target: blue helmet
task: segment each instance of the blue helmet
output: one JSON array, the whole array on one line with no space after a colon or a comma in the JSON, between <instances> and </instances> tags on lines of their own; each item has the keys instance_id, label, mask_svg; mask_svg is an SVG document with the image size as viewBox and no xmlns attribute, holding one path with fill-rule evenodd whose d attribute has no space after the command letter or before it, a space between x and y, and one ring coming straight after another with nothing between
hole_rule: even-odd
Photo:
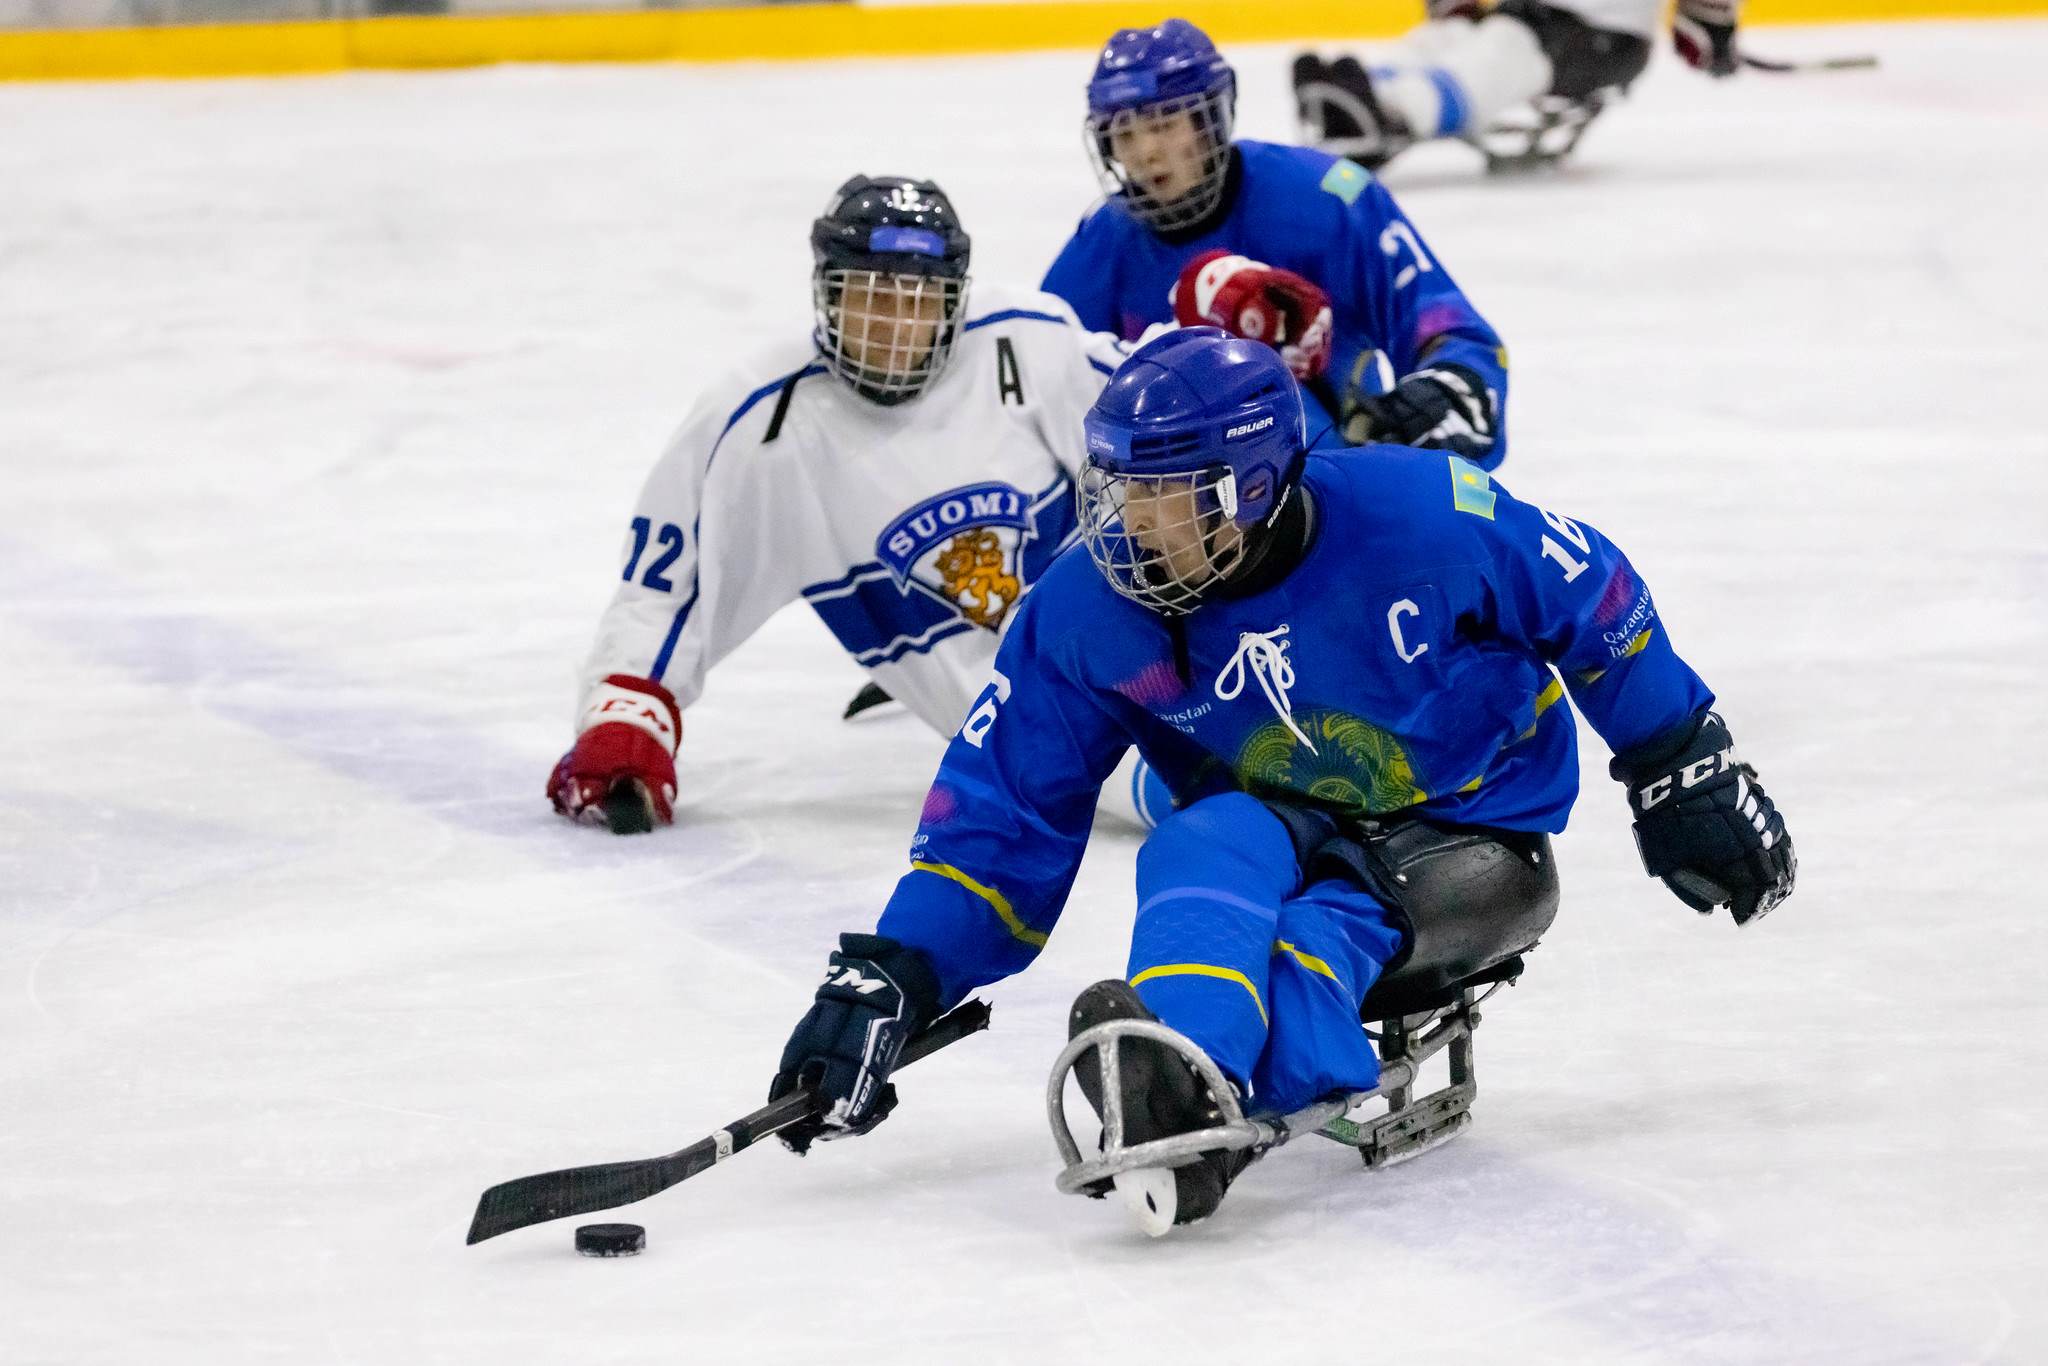
<instances>
[{"instance_id":1,"label":"blue helmet","mask_svg":"<svg viewBox=\"0 0 2048 1366\"><path fill-rule=\"evenodd\" d=\"M1106 116L1164 101L1234 90L1234 72L1205 33L1184 19L1172 18L1151 29L1130 28L1117 31L1106 43L1088 87L1090 114Z\"/></svg>"},{"instance_id":2,"label":"blue helmet","mask_svg":"<svg viewBox=\"0 0 2048 1366\"><path fill-rule=\"evenodd\" d=\"M1192 610L1204 592L1229 576L1277 518L1299 476L1307 439L1305 409L1293 375L1273 348L1210 327L1169 331L1140 348L1123 362L1085 418L1086 460L1080 491L1081 533L1092 557L1116 591L1157 611L1176 613Z\"/></svg>"},{"instance_id":3,"label":"blue helmet","mask_svg":"<svg viewBox=\"0 0 2048 1366\"><path fill-rule=\"evenodd\" d=\"M1236 92L1234 72L1205 33L1184 19L1174 18L1152 28L1119 30L1106 43L1088 87L1087 141L1106 194L1119 199L1136 215L1161 232L1187 227L1208 217L1221 202L1227 178ZM1133 136L1139 129L1150 133L1170 123L1178 134L1173 153L1179 167L1156 167Z\"/></svg>"}]
</instances>

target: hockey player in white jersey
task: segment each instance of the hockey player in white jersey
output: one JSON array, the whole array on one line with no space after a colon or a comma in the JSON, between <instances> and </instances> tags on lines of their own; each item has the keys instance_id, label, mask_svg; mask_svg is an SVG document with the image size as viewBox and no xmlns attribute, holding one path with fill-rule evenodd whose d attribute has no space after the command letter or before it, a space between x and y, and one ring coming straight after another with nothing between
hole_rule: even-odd
<instances>
[{"instance_id":1,"label":"hockey player in white jersey","mask_svg":"<svg viewBox=\"0 0 2048 1366\"><path fill-rule=\"evenodd\" d=\"M710 387L651 473L634 511L617 595L605 613L584 673L576 742L551 773L547 795L561 814L628 833L671 822L684 714L702 693L706 673L784 605L803 598L870 677L941 736L955 730L986 679L1001 630L1024 591L1076 534L1074 475L1083 462L1082 418L1123 355L1114 337L1086 332L1056 296L969 285L970 242L945 194L929 181L857 175L842 186L812 229L815 333L768 351Z\"/></svg>"},{"instance_id":2,"label":"hockey player in white jersey","mask_svg":"<svg viewBox=\"0 0 2048 1366\"><path fill-rule=\"evenodd\" d=\"M1369 67L1348 56L1331 61L1305 53L1294 62L1293 83L1305 141L1375 170L1418 141L1458 137L1483 147L1494 170L1553 161L1567 154L1611 93L1626 89L1645 69L1666 7L1664 0L1504 0L1486 7L1480 0L1428 0L1429 21L1407 35L1383 60ZM1678 0L1670 24L1674 48L1689 65L1719 79L1740 69L1735 39L1739 0Z\"/></svg>"}]
</instances>

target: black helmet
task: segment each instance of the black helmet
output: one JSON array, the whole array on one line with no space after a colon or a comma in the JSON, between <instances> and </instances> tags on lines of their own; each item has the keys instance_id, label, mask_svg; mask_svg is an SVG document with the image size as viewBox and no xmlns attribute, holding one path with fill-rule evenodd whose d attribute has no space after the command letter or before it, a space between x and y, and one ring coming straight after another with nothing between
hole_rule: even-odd
<instances>
[{"instance_id":1,"label":"black helmet","mask_svg":"<svg viewBox=\"0 0 2048 1366\"><path fill-rule=\"evenodd\" d=\"M957 336L966 293L971 244L944 192L930 181L856 175L839 187L811 231L817 346L830 366L858 392L881 405L904 402L922 392L941 372Z\"/></svg>"}]
</instances>

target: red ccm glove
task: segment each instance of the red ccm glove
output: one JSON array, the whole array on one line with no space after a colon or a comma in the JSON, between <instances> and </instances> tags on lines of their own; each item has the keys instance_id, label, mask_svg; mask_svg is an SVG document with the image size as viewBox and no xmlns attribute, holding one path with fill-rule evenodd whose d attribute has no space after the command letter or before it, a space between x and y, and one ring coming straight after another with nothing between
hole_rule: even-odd
<instances>
[{"instance_id":1,"label":"red ccm glove","mask_svg":"<svg viewBox=\"0 0 2048 1366\"><path fill-rule=\"evenodd\" d=\"M1278 351L1298 381L1305 383L1323 376L1331 360L1332 318L1329 298L1319 286L1300 275L1215 248L1192 259L1180 274L1170 296L1177 320L1182 326L1215 325L1239 337L1265 342Z\"/></svg>"},{"instance_id":2,"label":"red ccm glove","mask_svg":"<svg viewBox=\"0 0 2048 1366\"><path fill-rule=\"evenodd\" d=\"M610 674L590 693L580 720L577 741L553 769L546 792L556 811L578 822L608 825L616 834L641 833L672 822L676 782L675 758L681 733L680 711L672 695L656 681L631 675Z\"/></svg>"}]
</instances>

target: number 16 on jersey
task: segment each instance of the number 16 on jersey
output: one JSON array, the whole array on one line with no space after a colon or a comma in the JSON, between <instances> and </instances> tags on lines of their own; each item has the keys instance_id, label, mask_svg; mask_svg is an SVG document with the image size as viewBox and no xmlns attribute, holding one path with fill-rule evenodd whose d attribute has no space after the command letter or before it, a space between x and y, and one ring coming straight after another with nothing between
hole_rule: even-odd
<instances>
[{"instance_id":1,"label":"number 16 on jersey","mask_svg":"<svg viewBox=\"0 0 2048 1366\"><path fill-rule=\"evenodd\" d=\"M960 730L960 735L972 746L980 748L997 718L999 706L1010 697L1012 684L1000 670L992 670L992 680L984 689Z\"/></svg>"}]
</instances>

